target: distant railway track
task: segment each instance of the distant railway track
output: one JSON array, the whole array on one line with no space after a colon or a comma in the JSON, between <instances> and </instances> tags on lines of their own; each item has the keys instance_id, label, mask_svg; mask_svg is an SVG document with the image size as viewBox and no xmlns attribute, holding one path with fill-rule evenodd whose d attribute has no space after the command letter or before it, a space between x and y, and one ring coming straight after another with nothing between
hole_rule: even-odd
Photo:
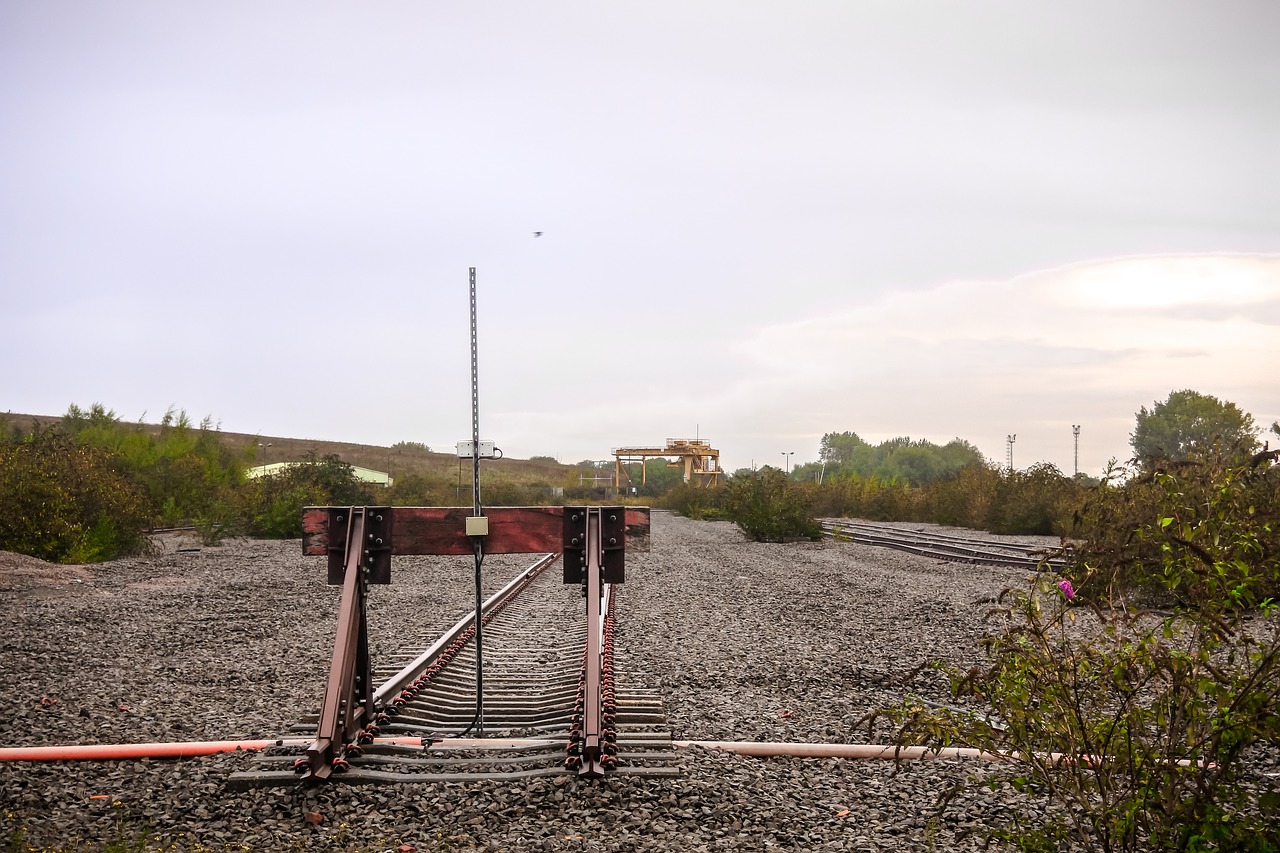
<instances>
[{"instance_id":1,"label":"distant railway track","mask_svg":"<svg viewBox=\"0 0 1280 853\"><path fill-rule=\"evenodd\" d=\"M826 519L821 522L824 533L828 538L890 548L910 553L947 561L1024 568L1035 570L1058 571L1066 567L1068 561L1061 555L1037 546L913 530L902 527L841 519Z\"/></svg>"}]
</instances>

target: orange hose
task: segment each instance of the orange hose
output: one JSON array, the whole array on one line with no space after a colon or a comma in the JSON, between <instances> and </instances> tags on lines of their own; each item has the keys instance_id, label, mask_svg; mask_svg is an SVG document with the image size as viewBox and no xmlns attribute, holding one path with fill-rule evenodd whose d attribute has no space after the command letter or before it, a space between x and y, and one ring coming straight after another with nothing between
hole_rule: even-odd
<instances>
[{"instance_id":1,"label":"orange hose","mask_svg":"<svg viewBox=\"0 0 1280 853\"><path fill-rule=\"evenodd\" d=\"M146 758L180 758L238 751L256 751L275 746L307 746L312 742L312 738L286 738L281 739L210 741L197 742L73 745L0 748L0 761L124 760ZM516 748L547 745L548 741L540 739L451 739L437 742L433 745L438 748ZM421 747L422 737L381 737L375 739L375 743Z\"/></svg>"},{"instance_id":2,"label":"orange hose","mask_svg":"<svg viewBox=\"0 0 1280 853\"><path fill-rule=\"evenodd\" d=\"M74 745L0 748L0 762L25 761L119 760L147 758L180 758L238 751L256 751L275 746L308 746L313 740L309 738L159 743ZM672 741L676 748L700 747L730 751L743 755L765 757L831 757L836 758L921 760L942 759L977 759L987 761L1018 761L1020 755L987 752L971 748L946 747L935 749L923 747L895 747L891 745L864 744L713 741ZM558 745L559 741L535 738L523 739L474 738L470 739L444 739L430 743L433 749L509 749L534 748ZM380 737L375 739L376 744L420 747L424 743L421 737ZM1050 753L1043 756L1054 762L1078 761L1088 764L1100 761L1093 756L1070 757L1060 753ZM1179 766L1190 766L1193 762L1183 759L1174 762Z\"/></svg>"},{"instance_id":3,"label":"orange hose","mask_svg":"<svg viewBox=\"0 0 1280 853\"><path fill-rule=\"evenodd\" d=\"M948 747L932 748L869 744L702 741L673 741L673 745L679 747L695 746L734 752L743 755L765 757L824 757L870 759L928 760L937 759L976 759L986 761L1021 761L1021 753L994 753L971 748ZM1073 763L1078 761L1086 766L1105 763L1106 759L1089 755L1075 756L1057 752L1035 754L1038 759L1056 763ZM1196 762L1186 759L1179 759L1170 763L1179 766L1213 766L1205 762Z\"/></svg>"},{"instance_id":4,"label":"orange hose","mask_svg":"<svg viewBox=\"0 0 1280 853\"><path fill-rule=\"evenodd\" d=\"M945 758L974 758L991 761L1004 760L1001 755L970 748L949 747L936 749L921 747L897 747L890 745L864 744L710 741L674 741L673 745L680 747L694 746L729 751L743 755L765 757L828 757L841 758L923 760Z\"/></svg>"},{"instance_id":5,"label":"orange hose","mask_svg":"<svg viewBox=\"0 0 1280 853\"><path fill-rule=\"evenodd\" d=\"M212 754L239 750L256 751L275 745L304 745L309 742L298 739L278 740L215 741L167 743L102 744L0 748L0 761L119 760L145 758L177 758Z\"/></svg>"},{"instance_id":6,"label":"orange hose","mask_svg":"<svg viewBox=\"0 0 1280 853\"><path fill-rule=\"evenodd\" d=\"M121 744L101 744L0 748L0 761L124 760L146 758L180 758L238 751L258 751L274 746L306 746L313 741L308 738ZM673 741L673 747L697 746L732 751L739 754L764 757L771 756L867 758L901 758L905 760L936 758L980 758L992 760L1000 757L974 749L949 748L930 750L920 747L905 747L896 752L893 746L863 744L697 741ZM543 739L450 739L434 743L435 748L512 748L542 746L556 742ZM412 746L422 746L420 737L379 737L374 743Z\"/></svg>"}]
</instances>

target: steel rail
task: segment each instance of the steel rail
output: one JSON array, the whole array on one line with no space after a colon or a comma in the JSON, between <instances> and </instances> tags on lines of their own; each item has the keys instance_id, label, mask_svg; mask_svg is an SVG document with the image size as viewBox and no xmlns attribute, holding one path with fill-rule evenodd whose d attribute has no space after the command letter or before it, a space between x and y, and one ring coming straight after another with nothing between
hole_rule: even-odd
<instances>
[{"instance_id":1,"label":"steel rail","mask_svg":"<svg viewBox=\"0 0 1280 853\"><path fill-rule=\"evenodd\" d=\"M474 625L476 615L473 609L462 618L414 660L384 682L374 691L373 700L375 708L382 710L429 667L456 639ZM514 578L481 605L481 617L498 610L559 557L553 552L545 555L523 572Z\"/></svg>"},{"instance_id":2,"label":"steel rail","mask_svg":"<svg viewBox=\"0 0 1280 853\"><path fill-rule=\"evenodd\" d=\"M1054 555L1038 555L1036 547L1018 543L1003 543L935 534L921 533L900 528L848 521L824 520L821 524L825 534L834 539L844 539L858 543L888 548L944 560L1034 569L1061 570L1068 563L1063 557Z\"/></svg>"},{"instance_id":3,"label":"steel rail","mask_svg":"<svg viewBox=\"0 0 1280 853\"><path fill-rule=\"evenodd\" d=\"M857 530L866 531L871 535L878 534L903 537L916 541L960 548L968 548L983 552L1005 551L1020 556L1027 555L1037 549L1024 543L1004 542L972 537L964 537L928 531L914 530L856 520L827 520L828 524L838 526L846 530Z\"/></svg>"},{"instance_id":4,"label":"steel rail","mask_svg":"<svg viewBox=\"0 0 1280 853\"><path fill-rule=\"evenodd\" d=\"M325 779L333 772L335 760L340 759L345 746L368 721L371 715L369 703L367 626L363 618L368 582L367 569L363 561L366 529L369 521L369 508L352 507L348 515L342 601L325 692L320 709L315 741L306 748L305 767L316 779Z\"/></svg>"},{"instance_id":5,"label":"steel rail","mask_svg":"<svg viewBox=\"0 0 1280 853\"><path fill-rule=\"evenodd\" d=\"M940 532L935 530L923 529L852 519L832 519L838 523L850 527L860 528L872 531L904 533L921 540L940 543L983 547L1006 550L1021 553L1032 547L1023 542L1007 541L975 535L961 535Z\"/></svg>"},{"instance_id":6,"label":"steel rail","mask_svg":"<svg viewBox=\"0 0 1280 853\"><path fill-rule=\"evenodd\" d=\"M602 523L599 510L588 510L586 543L587 547L586 585L587 599L587 639L584 657L583 705L580 775L591 777L602 775L603 724L602 715L603 646L605 611L601 609L602 589Z\"/></svg>"},{"instance_id":7,"label":"steel rail","mask_svg":"<svg viewBox=\"0 0 1280 853\"><path fill-rule=\"evenodd\" d=\"M961 545L978 546L1022 552L1028 547L1023 543L1002 542L970 536L961 536L933 531L919 530L853 519L833 519L829 522L848 528L878 532L901 533L923 541Z\"/></svg>"},{"instance_id":8,"label":"steel rail","mask_svg":"<svg viewBox=\"0 0 1280 853\"><path fill-rule=\"evenodd\" d=\"M952 562L979 563L989 565L1035 569L1045 566L1056 567L1060 562L1042 560L1031 556L1022 557L973 549L942 546L907 541L899 537L870 534L852 534L842 530L840 537L857 543L889 548L905 552Z\"/></svg>"}]
</instances>

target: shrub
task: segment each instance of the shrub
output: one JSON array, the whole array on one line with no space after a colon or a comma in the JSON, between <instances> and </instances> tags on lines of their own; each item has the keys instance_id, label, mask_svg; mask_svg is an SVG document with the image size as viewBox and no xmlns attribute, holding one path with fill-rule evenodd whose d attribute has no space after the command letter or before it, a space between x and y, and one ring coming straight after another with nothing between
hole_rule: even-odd
<instances>
[{"instance_id":1,"label":"shrub","mask_svg":"<svg viewBox=\"0 0 1280 853\"><path fill-rule=\"evenodd\" d=\"M77 445L53 429L38 430L18 442L0 444L0 505L6 509L0 516L0 549L15 551L51 561L78 563L95 562L146 551L150 545L143 531L152 519L143 493L114 469L112 456L101 449Z\"/></svg>"},{"instance_id":2,"label":"shrub","mask_svg":"<svg viewBox=\"0 0 1280 853\"><path fill-rule=\"evenodd\" d=\"M878 476L836 475L821 485L805 484L816 515L866 518L875 521L920 521L990 530L997 533L1032 535L1060 534L1069 529L1071 516L1083 499L1084 489L1080 482L1065 478L1052 465L1038 465L1026 471L1003 472L980 462L959 468L946 477L915 488L895 478L884 479Z\"/></svg>"},{"instance_id":3,"label":"shrub","mask_svg":"<svg viewBox=\"0 0 1280 853\"><path fill-rule=\"evenodd\" d=\"M735 522L746 535L756 541L782 542L789 539L802 538L821 539L821 527L814 518L808 497L803 489L789 480L782 472L771 467L765 467L752 476L732 478L723 491L723 508L725 517Z\"/></svg>"},{"instance_id":4,"label":"shrub","mask_svg":"<svg viewBox=\"0 0 1280 853\"><path fill-rule=\"evenodd\" d=\"M1076 518L1076 537L1082 540L1075 551L1075 578L1086 594L1100 596L1119 593L1159 606L1174 605L1202 608L1210 604L1250 609L1266 599L1280 599L1280 466L1275 465L1278 451L1260 454L1242 466L1226 457L1172 463L1117 485L1114 475L1095 489Z\"/></svg>"},{"instance_id":5,"label":"shrub","mask_svg":"<svg viewBox=\"0 0 1280 853\"><path fill-rule=\"evenodd\" d=\"M873 476L863 482L860 500L862 509L860 516L869 520L882 521L899 521L916 520L914 496L915 491L906 484L892 479L886 480Z\"/></svg>"},{"instance_id":6,"label":"shrub","mask_svg":"<svg viewBox=\"0 0 1280 853\"><path fill-rule=\"evenodd\" d=\"M1047 535L1063 534L1067 531L1072 513L1082 500L1083 492L1078 484L1062 475L1054 465L1042 463L1023 471L1007 471L1000 476L987 512L986 526L991 532L1004 534Z\"/></svg>"},{"instance_id":7,"label":"shrub","mask_svg":"<svg viewBox=\"0 0 1280 853\"><path fill-rule=\"evenodd\" d=\"M964 467L949 478L932 483L924 488L922 513L925 519L938 524L979 529L985 526L995 500L1001 477L998 471L986 464L973 464Z\"/></svg>"},{"instance_id":8,"label":"shrub","mask_svg":"<svg viewBox=\"0 0 1280 853\"><path fill-rule=\"evenodd\" d=\"M722 499L725 491L724 487L708 487L691 484L682 484L671 489L658 499L657 505L695 520L714 520L722 517Z\"/></svg>"},{"instance_id":9,"label":"shrub","mask_svg":"<svg viewBox=\"0 0 1280 853\"><path fill-rule=\"evenodd\" d=\"M248 527L241 515L239 492L229 486L217 486L212 488L213 496L205 501L203 507L191 520L204 545L216 545L228 536L242 533Z\"/></svg>"},{"instance_id":10,"label":"shrub","mask_svg":"<svg viewBox=\"0 0 1280 853\"><path fill-rule=\"evenodd\" d=\"M485 478L481 480L482 492L481 496L485 506L525 506L544 505L550 502L552 495L552 488L547 483L520 483L504 480L492 480ZM469 488L466 493L468 499L471 493Z\"/></svg>"},{"instance_id":11,"label":"shrub","mask_svg":"<svg viewBox=\"0 0 1280 853\"><path fill-rule=\"evenodd\" d=\"M151 511L164 525L177 526L197 519L227 514L227 490L243 481L243 461L224 445L208 416L196 428L185 411L168 410L161 421L159 432L155 434L141 426L121 423L113 413L95 402L86 412L73 404L63 418L62 430L73 438L76 444L101 448L111 454L113 467L141 488L148 500Z\"/></svg>"},{"instance_id":12,"label":"shrub","mask_svg":"<svg viewBox=\"0 0 1280 853\"><path fill-rule=\"evenodd\" d=\"M1277 574L1275 453L1246 466L1182 466L1177 477L1167 472L1121 486L1106 486L1092 500L1093 540L1082 553L1108 562L1079 561L1072 578L1035 580L1028 589L1002 594L1001 626L984 640L991 664L966 671L950 668L954 695L977 705L972 712L908 701L887 712L899 725L898 742L937 745L960 743L1008 755L1019 770L1010 783L1024 792L1049 795L1061 808L1042 824L995 826L993 835L1023 850L1056 849L1056 841L1069 838L1083 848L1101 850L1275 850L1280 848L1280 789L1273 778L1246 774L1241 760L1259 745L1280 743L1280 613L1272 597ZM1165 615L1142 611L1125 598L1135 581L1161 586L1183 607Z\"/></svg>"},{"instance_id":13,"label":"shrub","mask_svg":"<svg viewBox=\"0 0 1280 853\"><path fill-rule=\"evenodd\" d=\"M814 515L825 517L855 517L881 521L918 520L918 496L922 493L902 482L873 475L865 478L856 474L836 475L821 485L808 483L800 484Z\"/></svg>"},{"instance_id":14,"label":"shrub","mask_svg":"<svg viewBox=\"0 0 1280 853\"><path fill-rule=\"evenodd\" d=\"M247 483L242 493L244 514L250 534L272 538L299 538L302 534L302 509L307 506L361 506L375 503L366 486L355 477L353 467L332 454L319 458L310 453L305 460L291 465L275 474L258 478Z\"/></svg>"},{"instance_id":15,"label":"shrub","mask_svg":"<svg viewBox=\"0 0 1280 853\"><path fill-rule=\"evenodd\" d=\"M396 506L434 506L451 505L455 498L455 487L442 477L426 474L411 473L397 477L392 486L387 489L386 498L388 504Z\"/></svg>"},{"instance_id":16,"label":"shrub","mask_svg":"<svg viewBox=\"0 0 1280 853\"><path fill-rule=\"evenodd\" d=\"M816 517L857 517L861 515L857 504L851 497L851 480L834 481L830 480L822 484L808 487L811 508Z\"/></svg>"}]
</instances>

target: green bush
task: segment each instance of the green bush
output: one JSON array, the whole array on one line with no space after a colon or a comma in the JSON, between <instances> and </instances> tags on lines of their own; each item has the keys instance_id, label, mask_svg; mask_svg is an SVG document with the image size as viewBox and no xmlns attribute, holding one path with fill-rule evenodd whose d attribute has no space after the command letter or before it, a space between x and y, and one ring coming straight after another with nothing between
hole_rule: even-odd
<instances>
[{"instance_id":1,"label":"green bush","mask_svg":"<svg viewBox=\"0 0 1280 853\"><path fill-rule=\"evenodd\" d=\"M386 500L388 505L399 506L449 506L454 504L456 487L442 477L426 474L416 474L412 473L397 477L392 486L387 489Z\"/></svg>"},{"instance_id":2,"label":"green bush","mask_svg":"<svg viewBox=\"0 0 1280 853\"><path fill-rule=\"evenodd\" d=\"M311 453L304 461L289 466L274 474L257 478L247 483L241 491L242 511L249 534L270 538L298 538L302 536L302 509L307 506L361 506L376 503L367 486L355 477L353 467L332 454L318 458Z\"/></svg>"},{"instance_id":3,"label":"green bush","mask_svg":"<svg viewBox=\"0 0 1280 853\"><path fill-rule=\"evenodd\" d=\"M51 561L75 563L95 562L146 551L150 546L144 532L152 519L143 493L114 469L112 456L100 449L78 445L53 429L37 430L20 441L0 443L0 505L6 509L0 516L0 549L15 551Z\"/></svg>"},{"instance_id":4,"label":"green bush","mask_svg":"<svg viewBox=\"0 0 1280 853\"><path fill-rule=\"evenodd\" d=\"M919 493L906 483L891 479L887 480L874 476L863 482L861 502L863 508L862 517L876 521L906 521L917 520L915 496Z\"/></svg>"},{"instance_id":5,"label":"green bush","mask_svg":"<svg viewBox=\"0 0 1280 853\"><path fill-rule=\"evenodd\" d=\"M1211 603L1249 609L1268 599L1280 599L1280 466L1276 466L1277 451L1259 454L1242 466L1228 456L1172 463L1131 479L1124 479L1125 471L1115 472L1093 491L1076 518L1075 581L1089 597L1103 597L1119 593L1158 606L1178 605L1201 608Z\"/></svg>"},{"instance_id":6,"label":"green bush","mask_svg":"<svg viewBox=\"0 0 1280 853\"><path fill-rule=\"evenodd\" d=\"M668 491L656 500L659 506L695 520L715 520L722 517L722 500L725 491L724 487L709 487L683 483Z\"/></svg>"},{"instance_id":7,"label":"green bush","mask_svg":"<svg viewBox=\"0 0 1280 853\"><path fill-rule=\"evenodd\" d=\"M922 490L922 519L938 524L979 529L985 527L995 505L1002 478L997 470L985 464L972 464L964 467L948 478L931 483Z\"/></svg>"},{"instance_id":8,"label":"green bush","mask_svg":"<svg viewBox=\"0 0 1280 853\"><path fill-rule=\"evenodd\" d=\"M552 502L554 497L551 486L544 482L519 483L506 480L489 479L482 474L482 500L486 506L530 506L545 505ZM464 494L464 501L471 501L471 491L468 487Z\"/></svg>"},{"instance_id":9,"label":"green bush","mask_svg":"<svg viewBox=\"0 0 1280 853\"><path fill-rule=\"evenodd\" d=\"M239 534L248 528L241 514L239 492L230 486L220 485L213 488L213 494L191 520L204 545L218 545L225 537Z\"/></svg>"},{"instance_id":10,"label":"green bush","mask_svg":"<svg viewBox=\"0 0 1280 853\"><path fill-rule=\"evenodd\" d=\"M113 468L139 486L147 498L151 512L165 526L178 526L200 519L223 516L233 511L229 495L244 479L245 462L224 445L208 417L195 427L185 411L168 410L162 419L158 435L143 426L122 424L113 412L96 403L86 411L73 404L63 417L62 430L78 444L100 448L111 453Z\"/></svg>"},{"instance_id":11,"label":"green bush","mask_svg":"<svg viewBox=\"0 0 1280 853\"><path fill-rule=\"evenodd\" d=\"M903 521L918 520L918 500L922 492L894 479L883 479L875 475L865 477L855 474L845 474L832 477L822 484L804 483L798 485L803 491L814 515L822 517L853 517L882 521Z\"/></svg>"},{"instance_id":12,"label":"green bush","mask_svg":"<svg viewBox=\"0 0 1280 853\"><path fill-rule=\"evenodd\" d=\"M856 517L876 521L916 521L983 529L1002 534L1041 535L1061 534L1068 530L1073 513L1083 500L1084 490L1080 483L1062 476L1052 465L1037 465L1025 471L1000 471L985 464L970 464L926 485L914 487L896 479L843 474L828 479L823 485L803 484L815 514L821 517Z\"/></svg>"},{"instance_id":13,"label":"green bush","mask_svg":"<svg viewBox=\"0 0 1280 853\"><path fill-rule=\"evenodd\" d=\"M1061 474L1054 465L1042 463L1023 471L1002 471L987 511L986 528L993 533L1028 535L1060 535L1066 533L1072 513L1083 501L1083 491L1077 483Z\"/></svg>"},{"instance_id":14,"label":"green bush","mask_svg":"<svg viewBox=\"0 0 1280 853\"><path fill-rule=\"evenodd\" d=\"M780 471L771 467L765 467L751 476L732 478L724 489L722 499L724 516L735 523L749 537L756 541L780 542L798 538L820 539L822 534L821 527L813 516L810 501L804 489L792 482Z\"/></svg>"},{"instance_id":15,"label":"green bush","mask_svg":"<svg viewBox=\"0 0 1280 853\"><path fill-rule=\"evenodd\" d=\"M1246 465L1186 465L1125 484L1104 487L1091 500L1092 536L1070 578L1039 578L1026 589L1001 595L1000 626L984 640L990 665L963 670L949 667L954 695L974 710L941 708L911 699L887 712L899 725L898 742L936 746L963 744L1008 756L1014 769L1007 783L1032 796L1049 796L1059 807L1042 824L1013 823L992 827L993 836L1021 850L1059 849L1062 840L1090 850L1273 851L1280 849L1280 786L1274 778L1246 773L1242 760L1253 750L1280 743L1280 612L1274 600L1277 574L1276 508L1279 501L1275 452ZM1134 590L1147 595L1154 584L1183 606L1166 613L1145 612L1131 601Z\"/></svg>"}]
</instances>

